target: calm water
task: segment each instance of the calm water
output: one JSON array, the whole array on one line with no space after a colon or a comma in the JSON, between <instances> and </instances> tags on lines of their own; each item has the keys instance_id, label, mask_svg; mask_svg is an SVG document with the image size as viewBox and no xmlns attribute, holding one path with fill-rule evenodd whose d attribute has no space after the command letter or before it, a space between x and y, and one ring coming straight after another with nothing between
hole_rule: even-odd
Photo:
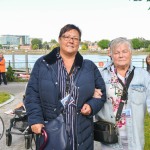
<instances>
[{"instance_id":1,"label":"calm water","mask_svg":"<svg viewBox=\"0 0 150 150\"><path fill-rule=\"evenodd\" d=\"M85 59L89 59L93 61L98 67L98 62L104 62L104 64L110 60L108 56L94 55L83 55L83 56ZM133 56L132 58L132 62L134 66L139 67L143 67L143 64L145 68L146 67L145 60L145 59L147 55L139 55L137 56ZM15 55L15 68L25 68L25 55ZM31 69L33 68L35 62L38 58L42 56L43 55L28 55L28 68ZM13 66L12 61L12 55L6 55L4 56L6 60L6 64L8 67L8 63L10 60L11 66ZM144 60L144 65L143 63Z\"/></svg>"}]
</instances>

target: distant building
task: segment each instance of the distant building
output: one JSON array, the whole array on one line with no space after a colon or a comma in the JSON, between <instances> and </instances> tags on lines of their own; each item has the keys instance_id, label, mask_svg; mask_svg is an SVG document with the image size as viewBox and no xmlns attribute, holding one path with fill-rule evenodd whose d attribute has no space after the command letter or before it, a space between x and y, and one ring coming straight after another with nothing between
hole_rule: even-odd
<instances>
[{"instance_id":1,"label":"distant building","mask_svg":"<svg viewBox=\"0 0 150 150\"><path fill-rule=\"evenodd\" d=\"M89 42L88 45L88 49L91 51L98 51L99 49L98 44L97 46L97 42Z\"/></svg>"},{"instance_id":2,"label":"distant building","mask_svg":"<svg viewBox=\"0 0 150 150\"><path fill-rule=\"evenodd\" d=\"M20 45L20 49L23 50L31 50L31 48L32 50L31 45Z\"/></svg>"},{"instance_id":3,"label":"distant building","mask_svg":"<svg viewBox=\"0 0 150 150\"><path fill-rule=\"evenodd\" d=\"M4 49L18 49L18 46L23 45L30 45L30 37L27 35L0 35L0 43Z\"/></svg>"}]
</instances>

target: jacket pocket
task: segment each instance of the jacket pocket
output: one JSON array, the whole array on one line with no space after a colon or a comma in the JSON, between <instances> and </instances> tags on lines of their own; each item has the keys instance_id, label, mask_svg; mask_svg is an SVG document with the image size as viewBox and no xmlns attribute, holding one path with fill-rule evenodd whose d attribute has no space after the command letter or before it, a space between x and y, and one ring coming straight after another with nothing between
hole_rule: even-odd
<instances>
[{"instance_id":1,"label":"jacket pocket","mask_svg":"<svg viewBox=\"0 0 150 150\"><path fill-rule=\"evenodd\" d=\"M131 87L132 93L132 97L131 102L138 105L141 104L143 104L145 102L146 96L145 92L146 90L145 86L141 84L132 84Z\"/></svg>"}]
</instances>

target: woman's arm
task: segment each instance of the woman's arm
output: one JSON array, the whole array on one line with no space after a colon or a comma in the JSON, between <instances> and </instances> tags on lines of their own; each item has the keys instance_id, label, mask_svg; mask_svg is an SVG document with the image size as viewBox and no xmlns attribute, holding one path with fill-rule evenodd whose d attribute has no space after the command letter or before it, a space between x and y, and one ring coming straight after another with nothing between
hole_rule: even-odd
<instances>
[{"instance_id":1,"label":"woman's arm","mask_svg":"<svg viewBox=\"0 0 150 150\"><path fill-rule=\"evenodd\" d=\"M99 112L102 107L103 107L105 102L106 102L106 89L104 81L100 73L100 72L95 64L93 62L94 68L94 75L95 87L96 89L100 89L100 90L96 90L95 91L93 95L95 97L93 97L86 102L86 104L88 104L89 105L91 109L91 114L89 115L94 115ZM100 96L102 97L98 96L100 93L100 91L101 90L102 95Z\"/></svg>"},{"instance_id":2,"label":"woman's arm","mask_svg":"<svg viewBox=\"0 0 150 150\"><path fill-rule=\"evenodd\" d=\"M29 125L37 124L41 123L42 125L44 122L42 108L41 103L39 87L39 75L40 65L41 61L39 59L35 64L32 70L32 72L29 80L27 86L25 96L25 101L24 99L25 106L27 113L28 117L28 121Z\"/></svg>"}]
</instances>

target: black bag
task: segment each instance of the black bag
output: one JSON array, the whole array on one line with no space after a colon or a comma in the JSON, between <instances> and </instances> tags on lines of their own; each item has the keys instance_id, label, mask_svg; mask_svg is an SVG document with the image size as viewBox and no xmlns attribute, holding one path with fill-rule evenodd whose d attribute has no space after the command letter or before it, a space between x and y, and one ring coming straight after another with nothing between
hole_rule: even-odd
<instances>
[{"instance_id":1,"label":"black bag","mask_svg":"<svg viewBox=\"0 0 150 150\"><path fill-rule=\"evenodd\" d=\"M63 116L61 113L57 118L50 121L46 123L45 122L45 127L43 128L47 135L46 139L44 136L46 135L41 135L37 137L36 143L37 147L36 149L39 150L65 150L67 148L69 140L68 141L68 136L66 130L65 122L64 121Z\"/></svg>"},{"instance_id":2,"label":"black bag","mask_svg":"<svg viewBox=\"0 0 150 150\"><path fill-rule=\"evenodd\" d=\"M113 144L118 142L118 131L116 125L112 123L102 120L98 120L100 121L94 122L94 140L97 141L98 141L105 144Z\"/></svg>"}]
</instances>

